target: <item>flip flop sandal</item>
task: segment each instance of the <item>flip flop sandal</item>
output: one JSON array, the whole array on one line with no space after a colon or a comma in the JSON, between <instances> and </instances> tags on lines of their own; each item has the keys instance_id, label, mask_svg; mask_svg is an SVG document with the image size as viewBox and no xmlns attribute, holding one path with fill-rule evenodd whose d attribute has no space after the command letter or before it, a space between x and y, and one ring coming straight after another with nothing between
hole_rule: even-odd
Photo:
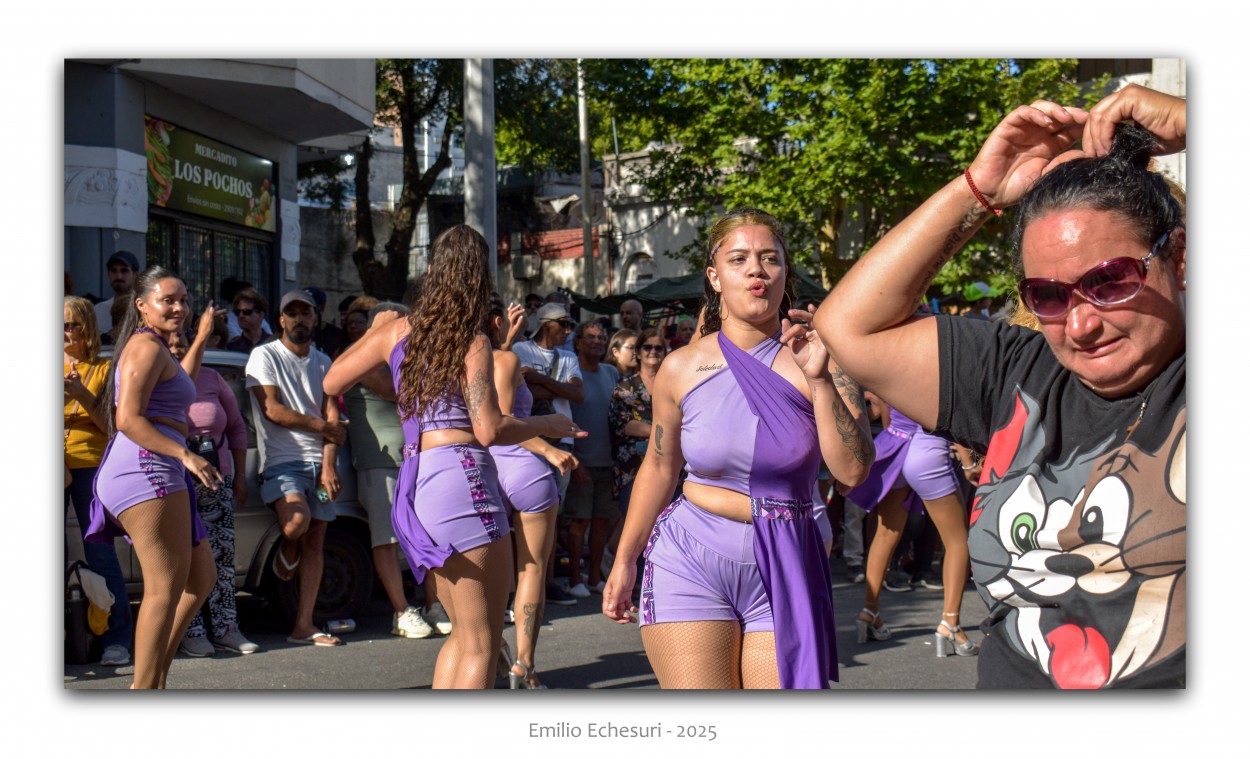
<instances>
[{"instance_id":1,"label":"flip flop sandal","mask_svg":"<svg viewBox=\"0 0 1250 759\"><path fill-rule=\"evenodd\" d=\"M312 645L322 647L335 647L343 644L340 640L329 634L321 631L319 631L303 638L292 636L288 636L286 640L289 643L305 645Z\"/></svg>"},{"instance_id":2,"label":"flip flop sandal","mask_svg":"<svg viewBox=\"0 0 1250 759\"><path fill-rule=\"evenodd\" d=\"M300 563L300 557L296 558L293 563L288 562L282 551L282 546L279 545L272 563L272 570L279 581L287 582L293 579Z\"/></svg>"}]
</instances>

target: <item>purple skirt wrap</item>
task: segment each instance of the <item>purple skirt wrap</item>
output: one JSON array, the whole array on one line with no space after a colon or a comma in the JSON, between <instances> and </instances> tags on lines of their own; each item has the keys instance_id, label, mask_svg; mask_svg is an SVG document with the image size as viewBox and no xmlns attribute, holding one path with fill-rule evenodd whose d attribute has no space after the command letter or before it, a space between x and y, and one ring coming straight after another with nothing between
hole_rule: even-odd
<instances>
[{"instance_id":1,"label":"purple skirt wrap","mask_svg":"<svg viewBox=\"0 0 1250 759\"><path fill-rule=\"evenodd\" d=\"M810 503L782 502L766 498L751 498L754 533L754 550L759 571L768 596L774 619L774 632L781 687L787 689L828 689L828 681L838 681L836 639L834 632L834 612L831 594L831 574L821 535Z\"/></svg>"},{"instance_id":2,"label":"purple skirt wrap","mask_svg":"<svg viewBox=\"0 0 1250 759\"><path fill-rule=\"evenodd\" d=\"M913 435L889 426L874 437L876 457L868 476L862 483L847 494L846 499L868 512L872 512L893 488L906 486L906 481L902 479L903 469ZM905 509L911 513L924 514L924 504L914 491L910 491L904 502Z\"/></svg>"},{"instance_id":3,"label":"purple skirt wrap","mask_svg":"<svg viewBox=\"0 0 1250 759\"><path fill-rule=\"evenodd\" d=\"M134 543L115 516L99 498L99 473L106 471L104 463L114 451L114 446L121 440L121 449L131 448L151 457L158 456L140 448L119 432L108 443L93 481L93 497L90 507L90 519L83 536L85 541L99 544L112 545L116 537L124 537L128 543ZM209 534L198 510L194 478L178 461L173 463L180 472L188 494L191 525L191 543L194 547ZM181 439L176 432L163 425L155 425L163 434L174 439ZM152 498L159 498L164 494L154 490Z\"/></svg>"},{"instance_id":4,"label":"purple skirt wrap","mask_svg":"<svg viewBox=\"0 0 1250 759\"><path fill-rule=\"evenodd\" d=\"M835 629L829 563L810 500L821 457L813 407L803 394L766 364L734 345L720 332L717 337L728 364L754 415L759 419L751 468L750 495L754 528L754 552L773 614L775 647L781 688L789 689L827 689L830 681L838 681ZM770 338L751 352L775 356L776 338Z\"/></svg>"},{"instance_id":5,"label":"purple skirt wrap","mask_svg":"<svg viewBox=\"0 0 1250 759\"><path fill-rule=\"evenodd\" d=\"M436 545L418 518L415 509L415 493L419 470L419 432L414 443L405 444L403 451L403 460L398 473L392 509L392 525L416 582L421 584L428 570L443 566L454 550L450 547Z\"/></svg>"}]
</instances>

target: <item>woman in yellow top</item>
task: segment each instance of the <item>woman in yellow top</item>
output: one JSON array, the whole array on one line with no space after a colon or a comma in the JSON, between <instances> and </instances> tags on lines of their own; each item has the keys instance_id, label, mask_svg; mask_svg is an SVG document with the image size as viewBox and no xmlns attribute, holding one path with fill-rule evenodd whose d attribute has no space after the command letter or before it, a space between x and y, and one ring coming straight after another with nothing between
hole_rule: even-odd
<instances>
[{"instance_id":1,"label":"woman in yellow top","mask_svg":"<svg viewBox=\"0 0 1250 759\"><path fill-rule=\"evenodd\" d=\"M86 299L70 295L64 297L64 411L65 463L70 477L65 491L66 505L73 504L80 531L88 525L93 481L108 440L106 433L107 422L95 407L95 400L106 380L108 360L99 356L101 344L93 307ZM114 546L84 542L84 556L91 569L105 578L107 586L114 598L108 629L102 637L103 650L102 665L120 666L130 664L129 650L133 628L133 621L123 575Z\"/></svg>"}]
</instances>

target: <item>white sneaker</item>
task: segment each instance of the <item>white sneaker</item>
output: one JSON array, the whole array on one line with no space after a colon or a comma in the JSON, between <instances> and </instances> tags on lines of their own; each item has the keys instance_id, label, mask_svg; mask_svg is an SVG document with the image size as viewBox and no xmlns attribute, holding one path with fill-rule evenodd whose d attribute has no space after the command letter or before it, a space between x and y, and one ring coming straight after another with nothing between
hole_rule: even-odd
<instances>
[{"instance_id":1,"label":"white sneaker","mask_svg":"<svg viewBox=\"0 0 1250 759\"><path fill-rule=\"evenodd\" d=\"M409 606L404 612L395 614L393 620L393 626L391 634L408 638L423 639L433 634L433 629L421 615L416 607Z\"/></svg>"},{"instance_id":2,"label":"white sneaker","mask_svg":"<svg viewBox=\"0 0 1250 759\"><path fill-rule=\"evenodd\" d=\"M211 657L215 655L215 650L212 644L208 641L207 637L201 636L193 636L186 635L182 640L179 647L180 651L188 656L199 658L202 657Z\"/></svg>"},{"instance_id":3,"label":"white sneaker","mask_svg":"<svg viewBox=\"0 0 1250 759\"><path fill-rule=\"evenodd\" d=\"M123 646L117 644L113 644L106 647L103 652L102 658L100 663L105 666L125 666L130 664L130 656L128 650Z\"/></svg>"},{"instance_id":4,"label":"white sneaker","mask_svg":"<svg viewBox=\"0 0 1250 759\"><path fill-rule=\"evenodd\" d=\"M591 594L591 592L583 582L569 588L569 594L579 598L588 598Z\"/></svg>"},{"instance_id":5,"label":"white sneaker","mask_svg":"<svg viewBox=\"0 0 1250 759\"><path fill-rule=\"evenodd\" d=\"M452 624L445 612L440 602L436 602L427 608L423 615L427 622L437 630L439 634L446 635L452 631Z\"/></svg>"},{"instance_id":6,"label":"white sneaker","mask_svg":"<svg viewBox=\"0 0 1250 759\"><path fill-rule=\"evenodd\" d=\"M595 593L602 593L605 588L605 582L602 580L596 584L589 587L589 591L590 590Z\"/></svg>"},{"instance_id":7,"label":"white sneaker","mask_svg":"<svg viewBox=\"0 0 1250 759\"><path fill-rule=\"evenodd\" d=\"M254 653L260 650L259 646L245 637L237 627L232 625L228 629L226 634L220 638L209 638L214 648L234 651L244 655Z\"/></svg>"}]
</instances>

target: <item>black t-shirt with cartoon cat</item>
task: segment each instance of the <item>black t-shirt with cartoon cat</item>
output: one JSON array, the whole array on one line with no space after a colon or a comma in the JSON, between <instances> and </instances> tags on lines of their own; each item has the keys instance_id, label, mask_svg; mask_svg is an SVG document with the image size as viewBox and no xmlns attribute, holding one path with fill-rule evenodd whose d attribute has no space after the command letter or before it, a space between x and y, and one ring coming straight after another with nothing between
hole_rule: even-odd
<instances>
[{"instance_id":1,"label":"black t-shirt with cartoon cat","mask_svg":"<svg viewBox=\"0 0 1250 759\"><path fill-rule=\"evenodd\" d=\"M1060 365L1041 334L1005 324L939 316L940 394L937 433L986 455L972 507L968 540L974 581L992 616L978 667L978 688L1042 688L1185 687L1186 443L1185 358L1184 352L1140 393L1111 401L1096 394Z\"/></svg>"}]
</instances>

